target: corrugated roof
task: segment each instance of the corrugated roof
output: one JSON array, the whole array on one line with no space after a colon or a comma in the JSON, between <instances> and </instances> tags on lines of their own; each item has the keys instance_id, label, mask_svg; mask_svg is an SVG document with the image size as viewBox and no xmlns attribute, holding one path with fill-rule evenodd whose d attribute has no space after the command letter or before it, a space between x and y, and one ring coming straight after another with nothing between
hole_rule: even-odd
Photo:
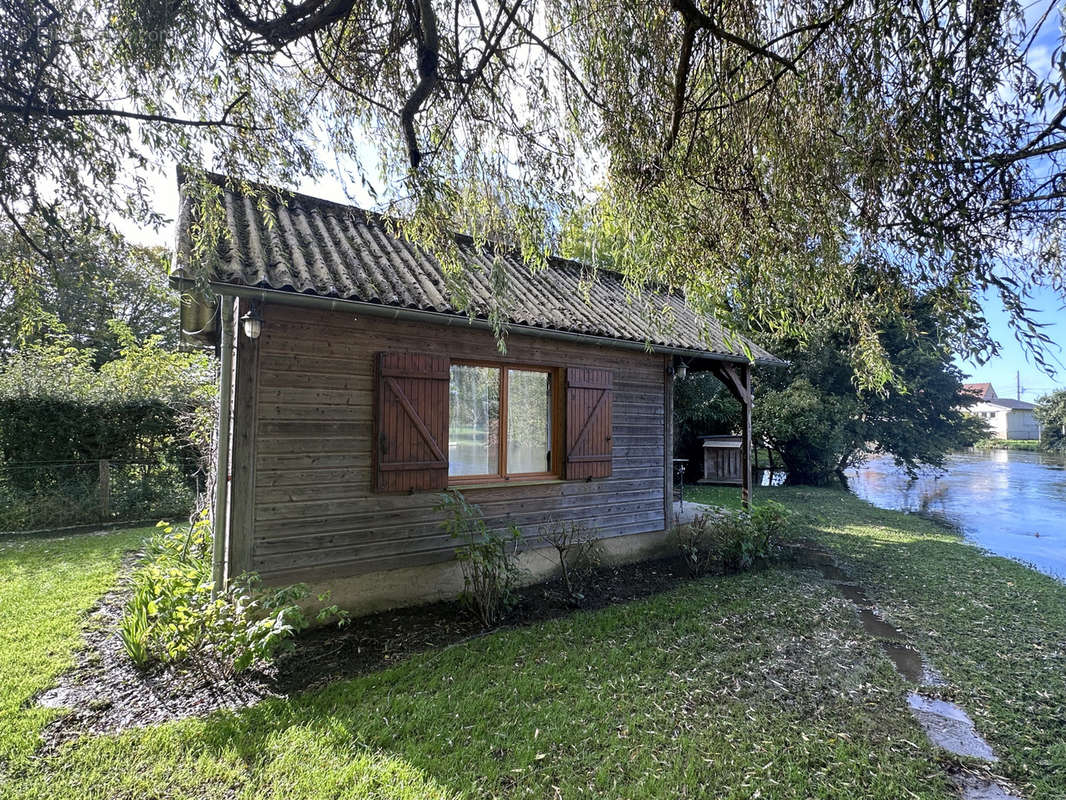
<instances>
[{"instance_id":1,"label":"corrugated roof","mask_svg":"<svg viewBox=\"0 0 1066 800\"><path fill-rule=\"evenodd\" d=\"M748 353L759 363L784 364L761 347L727 330L711 316L699 314L679 293L662 291L633 292L626 287L621 276L564 259L551 258L547 267L533 272L515 252L478 247L469 236L455 235L471 305L470 312L464 311L445 278L444 270L432 254L390 233L385 219L362 209L268 187L255 199L235 191L223 177L214 176L222 187L227 232L211 255L212 280L224 294L226 285L255 287L444 314L490 319L496 310L510 325L594 336L670 349L702 352L720 358L747 360ZM193 208L182 191L174 281L191 278Z\"/></svg>"},{"instance_id":2,"label":"corrugated roof","mask_svg":"<svg viewBox=\"0 0 1066 800\"><path fill-rule=\"evenodd\" d=\"M1013 410L1030 410L1035 409L1036 405L1021 400L1006 398L996 398L994 399L985 399L984 402Z\"/></svg>"}]
</instances>

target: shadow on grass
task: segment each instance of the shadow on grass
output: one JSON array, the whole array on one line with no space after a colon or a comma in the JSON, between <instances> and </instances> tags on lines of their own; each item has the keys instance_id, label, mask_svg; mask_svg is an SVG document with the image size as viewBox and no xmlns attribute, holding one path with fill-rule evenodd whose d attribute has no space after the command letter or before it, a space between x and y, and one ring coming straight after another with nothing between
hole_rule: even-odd
<instances>
[{"instance_id":1,"label":"shadow on grass","mask_svg":"<svg viewBox=\"0 0 1066 800\"><path fill-rule=\"evenodd\" d=\"M286 700L268 700L253 708L110 737L85 738L45 761L26 781L42 796L63 795L73 780L96 776L95 791L103 796L134 796L163 782L170 794L307 797L417 797L509 795L577 795L642 797L747 794L741 787L776 786L775 797L947 797L946 789L931 779L928 749L914 743L914 724L900 702L898 679L875 649L856 646L857 624L841 600L808 575L775 569L753 574L697 581L650 599L553 620L414 657L394 667ZM122 775L106 772L122 763Z\"/></svg>"}]
</instances>

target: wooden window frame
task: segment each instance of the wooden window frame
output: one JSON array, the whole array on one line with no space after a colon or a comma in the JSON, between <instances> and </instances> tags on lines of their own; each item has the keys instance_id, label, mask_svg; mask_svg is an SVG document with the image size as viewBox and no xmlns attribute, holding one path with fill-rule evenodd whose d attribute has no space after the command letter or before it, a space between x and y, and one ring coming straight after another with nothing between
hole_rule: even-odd
<instances>
[{"instance_id":1,"label":"wooden window frame","mask_svg":"<svg viewBox=\"0 0 1066 800\"><path fill-rule=\"evenodd\" d=\"M565 393L562 389L562 382L565 372L564 368L556 366L504 361L465 359L452 359L451 366L485 367L499 369L499 412L498 471L494 473L458 476L448 475L448 486L462 487L472 485L508 485L525 482L539 482L547 480L562 480L563 456L562 450L565 445ZM507 473L507 438L508 374L510 370L548 373L551 381L551 429L549 433L549 442L551 450L551 470L528 473Z\"/></svg>"}]
</instances>

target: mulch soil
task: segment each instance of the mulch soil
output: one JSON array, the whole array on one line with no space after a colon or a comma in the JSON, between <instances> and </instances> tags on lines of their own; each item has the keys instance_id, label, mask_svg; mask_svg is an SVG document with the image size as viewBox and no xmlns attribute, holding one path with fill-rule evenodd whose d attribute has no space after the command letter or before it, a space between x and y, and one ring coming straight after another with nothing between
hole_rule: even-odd
<instances>
[{"instance_id":1,"label":"mulch soil","mask_svg":"<svg viewBox=\"0 0 1066 800\"><path fill-rule=\"evenodd\" d=\"M451 645L491 632L456 602L441 602L357 617L343 628L329 626L304 632L295 640L296 647L269 666L231 677L205 669L158 666L145 670L136 668L125 653L118 631L137 555L126 560L119 585L90 613L83 647L76 656L76 665L58 678L56 686L38 695L37 704L72 710L49 724L43 732L45 752L82 734L105 734L228 709L244 708L268 697L282 697L388 667L414 654ZM682 558L673 558L600 568L583 575L580 598L570 598L560 578L519 589L516 603L502 624L491 630L514 627L654 595L690 579Z\"/></svg>"}]
</instances>

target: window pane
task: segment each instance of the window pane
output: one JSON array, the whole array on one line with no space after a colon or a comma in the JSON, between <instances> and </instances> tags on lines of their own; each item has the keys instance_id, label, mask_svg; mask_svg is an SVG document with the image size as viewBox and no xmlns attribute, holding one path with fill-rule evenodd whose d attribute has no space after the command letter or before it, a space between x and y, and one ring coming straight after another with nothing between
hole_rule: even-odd
<instances>
[{"instance_id":1,"label":"window pane","mask_svg":"<svg viewBox=\"0 0 1066 800\"><path fill-rule=\"evenodd\" d=\"M483 475L497 475L499 466L499 395L500 373L498 368L461 365L452 365L450 373L449 458L449 475L456 476Z\"/></svg>"},{"instance_id":2,"label":"window pane","mask_svg":"<svg viewBox=\"0 0 1066 800\"><path fill-rule=\"evenodd\" d=\"M507 434L507 470L508 474L549 472L551 468L550 437L551 382L549 373L523 370L508 370Z\"/></svg>"}]
</instances>

